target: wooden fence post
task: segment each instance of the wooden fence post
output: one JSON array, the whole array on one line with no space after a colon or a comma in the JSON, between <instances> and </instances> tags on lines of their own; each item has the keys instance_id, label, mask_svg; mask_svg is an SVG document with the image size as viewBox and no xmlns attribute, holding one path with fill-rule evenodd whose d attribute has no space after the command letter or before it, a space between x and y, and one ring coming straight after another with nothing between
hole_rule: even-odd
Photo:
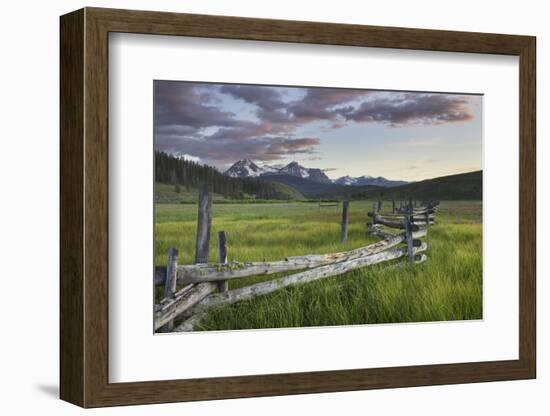
<instances>
[{"instance_id":1,"label":"wooden fence post","mask_svg":"<svg viewBox=\"0 0 550 416\"><path fill-rule=\"evenodd\" d=\"M414 246L412 226L413 224L413 209L412 205L409 205L408 213L404 216L406 238L407 246L407 253L409 258L409 262L412 264L414 261Z\"/></svg>"},{"instance_id":2,"label":"wooden fence post","mask_svg":"<svg viewBox=\"0 0 550 416\"><path fill-rule=\"evenodd\" d=\"M212 195L206 184L205 184L200 187L198 206L198 212L197 231L196 244L195 263L208 263L209 259L209 252L210 234L212 219Z\"/></svg>"},{"instance_id":3,"label":"wooden fence post","mask_svg":"<svg viewBox=\"0 0 550 416\"><path fill-rule=\"evenodd\" d=\"M218 251L218 262L221 264L228 264L226 243L227 241L227 235L225 231L219 231L217 235ZM226 292L228 289L228 281L227 280L223 281L218 281L218 288L219 292Z\"/></svg>"},{"instance_id":4,"label":"wooden fence post","mask_svg":"<svg viewBox=\"0 0 550 416\"><path fill-rule=\"evenodd\" d=\"M396 212L396 208L395 199L392 199L392 213L395 213Z\"/></svg>"},{"instance_id":5,"label":"wooden fence post","mask_svg":"<svg viewBox=\"0 0 550 416\"><path fill-rule=\"evenodd\" d=\"M341 230L341 238L342 242L348 241L347 240L347 236L348 218L348 214L349 202L350 201L347 200L343 201L342 219Z\"/></svg>"},{"instance_id":6,"label":"wooden fence post","mask_svg":"<svg viewBox=\"0 0 550 416\"><path fill-rule=\"evenodd\" d=\"M168 253L168 259L167 263L165 284L164 297L168 299L173 299L176 291L177 277L177 268L178 250L174 248L169 248ZM162 327L162 332L169 332L173 331L174 327L174 321L170 320Z\"/></svg>"},{"instance_id":7,"label":"wooden fence post","mask_svg":"<svg viewBox=\"0 0 550 416\"><path fill-rule=\"evenodd\" d=\"M165 287L164 296L169 299L173 298L176 291L177 275L177 268L178 250L175 248L169 248L168 252L168 256L166 272Z\"/></svg>"},{"instance_id":8,"label":"wooden fence post","mask_svg":"<svg viewBox=\"0 0 550 416\"><path fill-rule=\"evenodd\" d=\"M377 212L381 212L382 206L382 201L380 200L378 200L378 203Z\"/></svg>"}]
</instances>

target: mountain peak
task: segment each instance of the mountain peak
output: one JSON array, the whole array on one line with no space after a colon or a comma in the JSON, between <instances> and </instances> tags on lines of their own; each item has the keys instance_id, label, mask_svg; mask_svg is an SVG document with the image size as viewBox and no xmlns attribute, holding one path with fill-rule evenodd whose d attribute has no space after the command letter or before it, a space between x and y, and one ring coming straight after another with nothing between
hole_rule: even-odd
<instances>
[{"instance_id":1,"label":"mountain peak","mask_svg":"<svg viewBox=\"0 0 550 416\"><path fill-rule=\"evenodd\" d=\"M309 178L310 174L309 175L309 170L300 165L297 161L292 161L284 167L278 172L282 173L287 174L294 176L297 176L303 178Z\"/></svg>"},{"instance_id":2,"label":"mountain peak","mask_svg":"<svg viewBox=\"0 0 550 416\"><path fill-rule=\"evenodd\" d=\"M247 159L238 160L238 161L233 164L233 166L236 165L241 165L239 166L248 165L252 165L256 166L256 165L252 160L247 158Z\"/></svg>"},{"instance_id":3,"label":"mountain peak","mask_svg":"<svg viewBox=\"0 0 550 416\"><path fill-rule=\"evenodd\" d=\"M252 160L248 159L243 159L234 163L225 173L227 176L234 177L257 177L262 173L262 169L255 164Z\"/></svg>"}]
</instances>

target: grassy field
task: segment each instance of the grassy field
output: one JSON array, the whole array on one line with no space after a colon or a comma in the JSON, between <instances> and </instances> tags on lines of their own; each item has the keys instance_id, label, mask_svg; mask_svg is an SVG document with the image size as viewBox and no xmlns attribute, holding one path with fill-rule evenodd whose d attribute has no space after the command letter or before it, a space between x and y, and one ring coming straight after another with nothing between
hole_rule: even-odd
<instances>
[{"instance_id":1,"label":"grassy field","mask_svg":"<svg viewBox=\"0 0 550 416\"><path fill-rule=\"evenodd\" d=\"M372 266L298 287L290 288L213 311L197 330L208 330L292 327L478 319L482 319L482 230L480 201L442 201L436 217L437 224L430 227L426 240L430 245L427 262L412 266L402 263L397 267L392 267L396 262ZM350 205L348 240L345 244L340 242L340 210L325 207L320 213L316 203L214 204L212 235L223 229L228 233L228 260L251 261L283 259L287 256L341 251L360 247L380 239L366 234L367 212L372 209L372 201L352 201ZM179 264L193 263L197 213L195 204L165 204L155 205L156 227L155 264L165 266L168 247L179 248ZM272 275L233 280L229 284L230 289L279 277ZM216 261L215 237L211 239L211 261Z\"/></svg>"}]
</instances>

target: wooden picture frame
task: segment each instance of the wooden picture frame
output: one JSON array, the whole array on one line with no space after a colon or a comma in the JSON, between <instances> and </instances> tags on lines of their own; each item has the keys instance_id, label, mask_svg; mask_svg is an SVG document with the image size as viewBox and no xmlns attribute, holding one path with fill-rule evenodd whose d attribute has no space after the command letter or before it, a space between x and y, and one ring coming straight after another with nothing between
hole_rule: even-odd
<instances>
[{"instance_id":1,"label":"wooden picture frame","mask_svg":"<svg viewBox=\"0 0 550 416\"><path fill-rule=\"evenodd\" d=\"M61 145L60 342L60 395L62 399L83 407L93 407L328 392L536 378L535 290L536 238L535 65L536 41L534 37L524 36L322 23L92 8L86 8L62 16L60 22L61 107L60 134ZM518 56L520 69L519 114L520 125L519 248L519 360L514 360L297 373L122 383L110 383L108 377L108 139L108 36L110 32L286 42L509 55Z\"/></svg>"}]
</instances>

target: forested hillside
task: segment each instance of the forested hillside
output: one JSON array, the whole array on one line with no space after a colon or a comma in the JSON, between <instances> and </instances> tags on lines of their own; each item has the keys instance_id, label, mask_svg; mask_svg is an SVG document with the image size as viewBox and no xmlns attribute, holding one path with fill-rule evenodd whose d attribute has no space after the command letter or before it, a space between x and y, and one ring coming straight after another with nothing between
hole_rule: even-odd
<instances>
[{"instance_id":1,"label":"forested hillside","mask_svg":"<svg viewBox=\"0 0 550 416\"><path fill-rule=\"evenodd\" d=\"M207 183L215 193L222 195L226 198L239 199L250 197L265 199L298 200L303 200L304 196L293 188L281 183L272 183L253 178L234 178L224 175L214 168L206 165L201 165L195 162L178 158L163 152L155 151L155 182L181 186L185 190L197 189L200 184Z\"/></svg>"},{"instance_id":2,"label":"forested hillside","mask_svg":"<svg viewBox=\"0 0 550 416\"><path fill-rule=\"evenodd\" d=\"M436 200L481 200L483 184L482 171L475 171L466 173L446 176L429 179L401 186L390 188L382 188L372 191L362 192L353 194L353 198L358 199L368 198L419 199L427 200L431 199Z\"/></svg>"}]
</instances>

